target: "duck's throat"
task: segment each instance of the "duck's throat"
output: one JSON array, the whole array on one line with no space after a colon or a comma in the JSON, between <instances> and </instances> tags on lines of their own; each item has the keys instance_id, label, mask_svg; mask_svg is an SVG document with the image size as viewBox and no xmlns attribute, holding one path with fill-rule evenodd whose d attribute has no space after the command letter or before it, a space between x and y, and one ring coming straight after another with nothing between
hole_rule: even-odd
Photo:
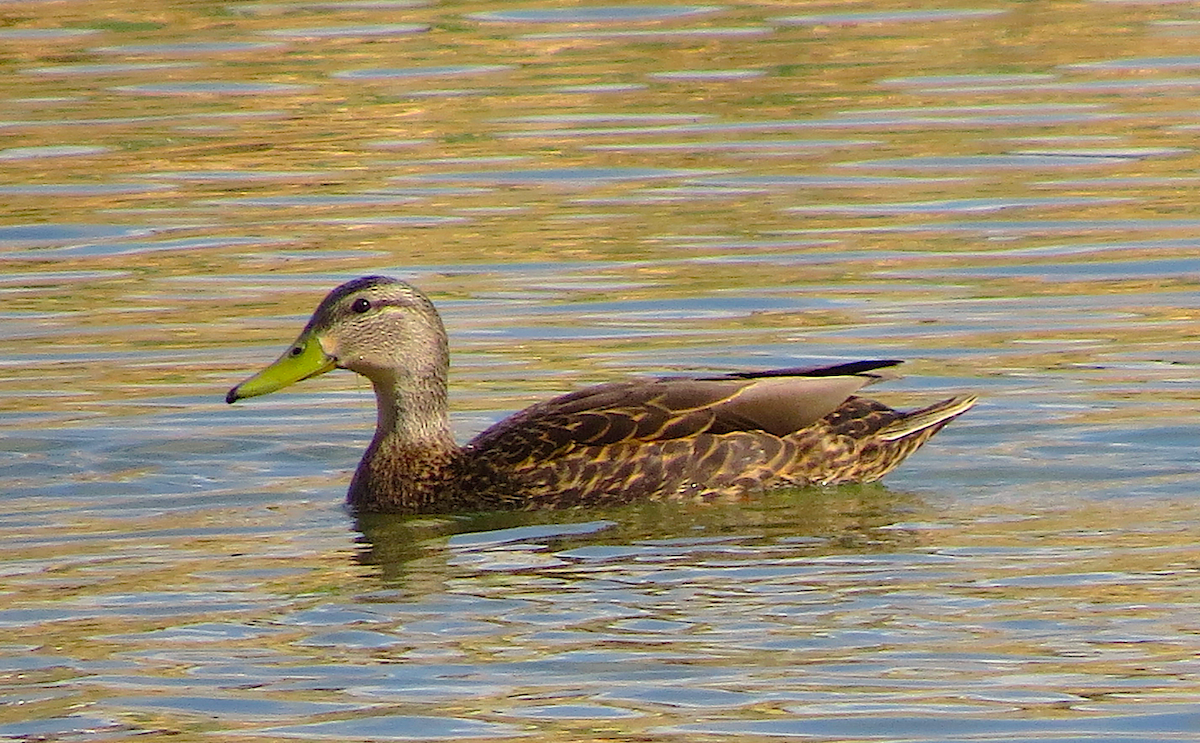
<instances>
[{"instance_id":1,"label":"duck's throat","mask_svg":"<svg viewBox=\"0 0 1200 743\"><path fill-rule=\"evenodd\" d=\"M351 506L359 511L414 512L429 510L445 497L448 486L453 482L455 469L460 453L449 430L445 386L434 380L434 384L397 386L375 384L378 409L377 430L352 480L348 496Z\"/></svg>"}]
</instances>

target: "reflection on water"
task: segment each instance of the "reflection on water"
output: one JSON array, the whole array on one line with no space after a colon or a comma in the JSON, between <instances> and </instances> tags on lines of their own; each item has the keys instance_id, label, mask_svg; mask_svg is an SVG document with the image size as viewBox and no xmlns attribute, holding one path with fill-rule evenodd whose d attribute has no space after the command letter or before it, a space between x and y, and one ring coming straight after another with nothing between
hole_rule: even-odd
<instances>
[{"instance_id":1,"label":"reflection on water","mask_svg":"<svg viewBox=\"0 0 1200 743\"><path fill-rule=\"evenodd\" d=\"M565 511L552 513L495 513L455 519L448 523L375 514L359 515L354 526L362 535L361 562L379 567L387 581L399 580L436 537L455 533L446 543L452 550L477 554L482 562L470 559L473 569L519 569L521 560L528 557L534 565L545 564L543 539L557 540L574 535L591 535L587 543L598 549L611 544L613 555L644 553L646 548L628 546L695 536L702 543L747 537L766 542L781 540L796 547L796 552L831 548L894 549L907 542L906 533L891 526L920 503L918 499L873 485L823 490L776 491L751 502L703 505L644 503L618 509ZM487 566L487 561L502 554L503 566ZM462 555L454 564L463 565L468 558Z\"/></svg>"},{"instance_id":2,"label":"reflection on water","mask_svg":"<svg viewBox=\"0 0 1200 743\"><path fill-rule=\"evenodd\" d=\"M7 7L0 156L0 334L9 349L0 362L0 738L7 740L411 740L490 739L1191 740L1197 727L1196 418L1200 271L1195 256L1196 11L1192 3L1103 2L902 8L891 5L451 5L395 0L178 5L149 17L140 6L65 1ZM340 500L371 428L370 391L350 374L332 374L241 411L220 402L231 382L278 352L330 286L364 273L393 273L431 292L452 334L454 430L464 440L510 410L575 386L639 374L777 367L823 359L907 357L909 377L878 393L901 406L972 389L985 400L878 486L784 492L743 503L420 519L348 516Z\"/></svg>"}]
</instances>

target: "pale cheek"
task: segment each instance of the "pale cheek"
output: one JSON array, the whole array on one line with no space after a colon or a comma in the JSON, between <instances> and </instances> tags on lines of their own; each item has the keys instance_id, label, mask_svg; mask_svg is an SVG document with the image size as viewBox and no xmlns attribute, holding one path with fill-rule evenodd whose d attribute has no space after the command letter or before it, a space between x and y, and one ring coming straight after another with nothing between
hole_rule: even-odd
<instances>
[{"instance_id":1,"label":"pale cheek","mask_svg":"<svg viewBox=\"0 0 1200 743\"><path fill-rule=\"evenodd\" d=\"M322 349L322 350L327 356L340 359L339 346L335 339L327 337L318 338L318 342Z\"/></svg>"},{"instance_id":2,"label":"pale cheek","mask_svg":"<svg viewBox=\"0 0 1200 743\"><path fill-rule=\"evenodd\" d=\"M360 349L356 349L353 344L342 344L331 338L324 338L320 341L323 351L329 356L335 358L339 367L361 374L370 375L373 369L364 356L364 352Z\"/></svg>"},{"instance_id":3,"label":"pale cheek","mask_svg":"<svg viewBox=\"0 0 1200 743\"><path fill-rule=\"evenodd\" d=\"M338 365L346 369L371 377L375 376L387 370L386 364L380 364L384 360L379 357L378 351L356 344L341 344L332 355L336 356Z\"/></svg>"},{"instance_id":4,"label":"pale cheek","mask_svg":"<svg viewBox=\"0 0 1200 743\"><path fill-rule=\"evenodd\" d=\"M338 356L338 364L342 367L361 374L369 374L373 368L364 354L352 348L346 348L341 355Z\"/></svg>"},{"instance_id":5,"label":"pale cheek","mask_svg":"<svg viewBox=\"0 0 1200 743\"><path fill-rule=\"evenodd\" d=\"M337 337L325 337L320 340L325 353L337 359L338 366L372 378L391 372L392 340L384 329L372 324L366 323L352 326L350 330Z\"/></svg>"}]
</instances>

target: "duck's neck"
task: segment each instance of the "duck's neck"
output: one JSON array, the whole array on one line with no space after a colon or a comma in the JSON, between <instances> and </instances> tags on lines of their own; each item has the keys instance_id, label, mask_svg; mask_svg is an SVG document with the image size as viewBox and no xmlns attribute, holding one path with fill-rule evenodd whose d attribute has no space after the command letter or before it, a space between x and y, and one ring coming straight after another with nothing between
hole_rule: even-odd
<instances>
[{"instance_id":1,"label":"duck's neck","mask_svg":"<svg viewBox=\"0 0 1200 743\"><path fill-rule=\"evenodd\" d=\"M447 410L446 371L444 366L422 372L417 370L373 380L377 404L377 425L375 434L353 478L348 495L351 506L357 511L412 512L429 510L445 492L460 452L451 435Z\"/></svg>"}]
</instances>

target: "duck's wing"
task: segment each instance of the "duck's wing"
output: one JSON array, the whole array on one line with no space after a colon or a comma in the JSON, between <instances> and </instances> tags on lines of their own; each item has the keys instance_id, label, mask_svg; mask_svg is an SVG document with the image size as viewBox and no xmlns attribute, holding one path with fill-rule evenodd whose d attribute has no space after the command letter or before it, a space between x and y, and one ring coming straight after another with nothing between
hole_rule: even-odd
<instances>
[{"instance_id":1,"label":"duck's wing","mask_svg":"<svg viewBox=\"0 0 1200 743\"><path fill-rule=\"evenodd\" d=\"M541 402L493 425L470 442L466 447L497 466L516 468L561 457L578 448L631 443L648 443L693 438L707 433L764 432L781 437L806 428L838 408L859 389L885 376L878 371L901 363L894 360L873 360L828 366L804 367L703 377L667 377L599 385Z\"/></svg>"}]
</instances>

